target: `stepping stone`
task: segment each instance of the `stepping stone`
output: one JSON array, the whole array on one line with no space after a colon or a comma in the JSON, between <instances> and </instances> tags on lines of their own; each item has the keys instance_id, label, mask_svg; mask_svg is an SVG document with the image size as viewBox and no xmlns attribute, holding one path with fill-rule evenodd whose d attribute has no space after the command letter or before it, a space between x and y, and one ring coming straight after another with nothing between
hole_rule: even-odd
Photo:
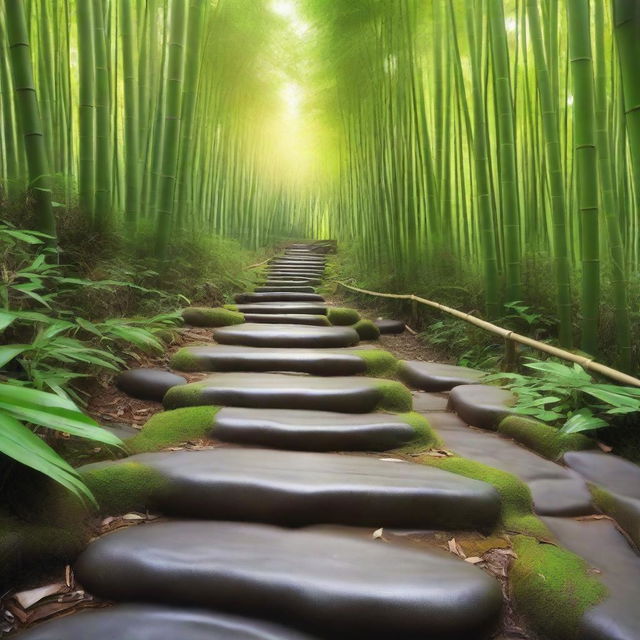
<instances>
[{"instance_id":1,"label":"stepping stone","mask_svg":"<svg viewBox=\"0 0 640 640\"><path fill-rule=\"evenodd\" d=\"M171 365L180 370L230 372L245 371L249 372L288 371L324 376L341 375L356 375L365 373L367 368L365 360L352 351L348 350L301 349L291 348L266 348L223 345L186 347L177 352ZM187 369L182 368L181 361L188 365Z\"/></svg>"},{"instance_id":2,"label":"stepping stone","mask_svg":"<svg viewBox=\"0 0 640 640\"><path fill-rule=\"evenodd\" d=\"M33 629L18 635L21 640L213 640L314 640L309 636L271 623L195 609L143 604L126 604L95 610L86 610L74 615L62 617L40 625Z\"/></svg>"},{"instance_id":3,"label":"stepping stone","mask_svg":"<svg viewBox=\"0 0 640 640\"><path fill-rule=\"evenodd\" d=\"M591 566L598 570L596 577L602 582L609 592L605 599L586 611L575 637L581 640L635 640L640 637L640 558L634 551L612 522L605 520L594 520L576 521L564 518L542 518L563 547L580 556Z\"/></svg>"},{"instance_id":4,"label":"stepping stone","mask_svg":"<svg viewBox=\"0 0 640 640\"><path fill-rule=\"evenodd\" d=\"M281 286L277 285L275 286L262 286L256 287L255 292L258 293L277 293L281 292L304 293L314 293L316 289L312 286L301 285L289 286L291 285Z\"/></svg>"},{"instance_id":5,"label":"stepping stone","mask_svg":"<svg viewBox=\"0 0 640 640\"><path fill-rule=\"evenodd\" d=\"M596 511L592 503L591 495L584 481L575 473L528 450L497 434L469 427L455 414L442 412L433 412L425 415L431 426L442 436L446 448L450 449L462 456L515 475L527 484L531 491L535 512L541 515L573 517L592 514Z\"/></svg>"},{"instance_id":6,"label":"stepping stone","mask_svg":"<svg viewBox=\"0 0 640 640\"><path fill-rule=\"evenodd\" d=\"M359 343L359 337L356 331L350 327L308 327L287 324L265 325L252 323L225 327L214 330L213 337L217 343L262 347L303 347L320 348L347 347Z\"/></svg>"},{"instance_id":7,"label":"stepping stone","mask_svg":"<svg viewBox=\"0 0 640 640\"><path fill-rule=\"evenodd\" d=\"M640 467L629 461L614 455L597 452L579 451L565 453L563 460L565 464L578 473L589 482L604 490L604 495L600 492L602 498L597 500L598 506L608 515L614 518L626 532L636 545L640 549Z\"/></svg>"},{"instance_id":8,"label":"stepping stone","mask_svg":"<svg viewBox=\"0 0 640 640\"><path fill-rule=\"evenodd\" d=\"M174 386L187 384L187 380L183 377L164 370L144 368L139 368L126 371L118 375L116 379L116 386L128 395L140 399L161 402L167 390Z\"/></svg>"},{"instance_id":9,"label":"stepping stone","mask_svg":"<svg viewBox=\"0 0 640 640\"><path fill-rule=\"evenodd\" d=\"M412 386L428 392L437 392L448 391L457 386L465 384L476 384L486 373L468 368L432 362L412 361L401 361L397 372L401 380Z\"/></svg>"},{"instance_id":10,"label":"stepping stone","mask_svg":"<svg viewBox=\"0 0 640 640\"><path fill-rule=\"evenodd\" d=\"M214 423L214 438L238 444L260 446L278 449L313 451L342 451L355 450L382 451L398 447L416 438L416 430L398 416L377 413L349 414L321 411L309 411L285 409L260 409L223 407L216 413Z\"/></svg>"},{"instance_id":11,"label":"stepping stone","mask_svg":"<svg viewBox=\"0 0 640 640\"><path fill-rule=\"evenodd\" d=\"M251 323L284 324L295 324L311 326L330 326L327 316L323 315L301 314L279 314L257 313L245 313L245 321Z\"/></svg>"},{"instance_id":12,"label":"stepping stone","mask_svg":"<svg viewBox=\"0 0 640 640\"><path fill-rule=\"evenodd\" d=\"M269 279L264 282L264 286L315 286L319 285L321 281L319 279L303 278L293 278L291 279Z\"/></svg>"},{"instance_id":13,"label":"stepping stone","mask_svg":"<svg viewBox=\"0 0 640 640\"><path fill-rule=\"evenodd\" d=\"M436 468L408 462L393 463L375 458L340 454L299 452L241 448L221 448L211 450L144 453L113 462L100 462L80 467L80 473L138 463L162 476L157 488L150 488L146 507L170 516L206 519L259 522L294 527L316 524L335 524L359 526L431 529L472 529L489 530L496 524L500 510L500 496L492 485Z\"/></svg>"},{"instance_id":14,"label":"stepping stone","mask_svg":"<svg viewBox=\"0 0 640 640\"><path fill-rule=\"evenodd\" d=\"M126 528L94 541L76 563L76 577L90 593L105 599L167 602L266 617L315 632L328 640L384 639L423 640L427 629L430 640L479 640L488 636L499 620L503 597L496 581L479 569L444 552L392 548L379 542L356 540L333 534L290 530L262 525L179 521Z\"/></svg>"},{"instance_id":15,"label":"stepping stone","mask_svg":"<svg viewBox=\"0 0 640 640\"><path fill-rule=\"evenodd\" d=\"M250 293L236 294L234 297L235 302L239 304L262 302L325 302L324 298L319 294L309 293L281 292L279 293Z\"/></svg>"},{"instance_id":16,"label":"stepping stone","mask_svg":"<svg viewBox=\"0 0 640 640\"><path fill-rule=\"evenodd\" d=\"M349 413L366 413L380 409L392 411L409 411L411 407L411 397L407 389L395 381L364 377L322 377L268 373L216 373L200 381L169 390L163 400L165 408L170 409L189 406L214 405L265 408L285 408L335 411Z\"/></svg>"},{"instance_id":17,"label":"stepping stone","mask_svg":"<svg viewBox=\"0 0 640 640\"><path fill-rule=\"evenodd\" d=\"M385 319L379 318L373 321L378 328L381 334L400 334L404 332L406 327L405 323L399 320Z\"/></svg>"},{"instance_id":18,"label":"stepping stone","mask_svg":"<svg viewBox=\"0 0 640 640\"><path fill-rule=\"evenodd\" d=\"M320 269L303 268L293 269L286 269L270 269L265 272L268 277L280 277L285 276L289 277L293 276L322 277L324 270Z\"/></svg>"},{"instance_id":19,"label":"stepping stone","mask_svg":"<svg viewBox=\"0 0 640 640\"><path fill-rule=\"evenodd\" d=\"M496 429L500 421L507 416L515 413L510 409L516 404L516 397L512 392L496 386L477 384L466 384L454 388L451 392L449 398L450 407L466 422L473 426L489 429Z\"/></svg>"},{"instance_id":20,"label":"stepping stone","mask_svg":"<svg viewBox=\"0 0 640 640\"><path fill-rule=\"evenodd\" d=\"M258 303L252 303L235 305L235 309L244 314L256 313L267 314L280 314L287 313L298 314L327 315L327 305L323 303L305 302L262 302Z\"/></svg>"}]
</instances>

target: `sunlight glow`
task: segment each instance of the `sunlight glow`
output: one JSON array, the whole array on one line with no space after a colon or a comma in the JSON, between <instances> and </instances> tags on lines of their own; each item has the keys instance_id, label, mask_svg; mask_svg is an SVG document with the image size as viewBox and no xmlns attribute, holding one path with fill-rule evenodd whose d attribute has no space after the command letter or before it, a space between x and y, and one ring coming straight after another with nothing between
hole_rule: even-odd
<instances>
[{"instance_id":1,"label":"sunlight glow","mask_svg":"<svg viewBox=\"0 0 640 640\"><path fill-rule=\"evenodd\" d=\"M507 31L511 32L515 31L517 24L515 18L507 18L505 21L505 26L507 30Z\"/></svg>"},{"instance_id":2,"label":"sunlight glow","mask_svg":"<svg viewBox=\"0 0 640 640\"><path fill-rule=\"evenodd\" d=\"M288 21L291 29L298 37L302 38L306 35L310 28L309 24L300 19L296 4L293 0L274 0L271 4L271 10L275 13Z\"/></svg>"},{"instance_id":3,"label":"sunlight glow","mask_svg":"<svg viewBox=\"0 0 640 640\"><path fill-rule=\"evenodd\" d=\"M574 102L574 98L572 94L569 94L567 100L567 104L568 106L572 106Z\"/></svg>"},{"instance_id":4,"label":"sunlight glow","mask_svg":"<svg viewBox=\"0 0 640 640\"><path fill-rule=\"evenodd\" d=\"M298 115L302 99L302 89L298 84L290 82L285 84L282 89L281 94L286 106L288 113L293 116Z\"/></svg>"}]
</instances>

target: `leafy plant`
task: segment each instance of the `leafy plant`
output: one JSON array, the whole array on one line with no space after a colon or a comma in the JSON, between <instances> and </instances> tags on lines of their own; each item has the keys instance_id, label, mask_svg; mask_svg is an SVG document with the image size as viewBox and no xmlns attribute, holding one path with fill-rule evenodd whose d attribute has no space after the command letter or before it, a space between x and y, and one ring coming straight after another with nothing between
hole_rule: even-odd
<instances>
[{"instance_id":1,"label":"leafy plant","mask_svg":"<svg viewBox=\"0 0 640 640\"><path fill-rule=\"evenodd\" d=\"M81 499L95 505L95 500L91 492L81 479L78 473L42 439L24 424L29 423L57 431L119 447L123 446L122 440L99 426L90 418L82 413L70 399L54 394L0 382L0 452L11 458L48 476L62 485Z\"/></svg>"},{"instance_id":2,"label":"leafy plant","mask_svg":"<svg viewBox=\"0 0 640 640\"><path fill-rule=\"evenodd\" d=\"M484 382L499 382L516 394L518 399L515 409L520 414L531 416L542 421L562 425L560 429L561 433L573 433L587 431L609 426L609 423L602 417L640 412L640 388L626 387L616 385L596 383L584 369L577 364L570 366L552 361L538 361L531 359L524 366L537 372L536 377L512 373L499 373L486 376Z\"/></svg>"}]
</instances>

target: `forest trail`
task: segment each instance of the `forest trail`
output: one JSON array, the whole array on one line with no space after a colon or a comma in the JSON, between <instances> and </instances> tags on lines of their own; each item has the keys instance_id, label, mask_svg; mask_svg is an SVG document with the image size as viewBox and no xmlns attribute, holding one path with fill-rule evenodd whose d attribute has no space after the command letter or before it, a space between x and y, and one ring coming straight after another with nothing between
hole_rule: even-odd
<instances>
[{"instance_id":1,"label":"forest trail","mask_svg":"<svg viewBox=\"0 0 640 640\"><path fill-rule=\"evenodd\" d=\"M374 344L380 332L402 333L403 322L362 320L355 310L329 306L316 289L322 282L330 244L293 244L269 264L264 284L252 292L238 294L233 308L184 310L186 324L215 327L211 343L183 348L172 357L171 369L208 374L194 383L162 370L132 370L120 376L119 387L137 398L162 398L166 411L153 417L129 443L135 455L116 461L95 463L82 469L83 474L98 474L132 492L146 492L146 507L163 517L152 523L128 527L93 541L74 566L78 581L91 593L116 605L54 620L20 634L22 640L145 640L196 640L429 639L536 638L530 627L558 640L570 637L627 640L640 638L640 559L620 530L640 542L640 472L636 466L597 450L555 450L556 442L526 434L520 418L510 416L511 392L481 384L482 372L426 361L402 361ZM215 444L191 452L174 446L197 435L211 434ZM552 563L560 552L564 563L557 569ZM548 611L553 598L559 611ZM568 597L575 607L561 607Z\"/></svg>"}]
</instances>

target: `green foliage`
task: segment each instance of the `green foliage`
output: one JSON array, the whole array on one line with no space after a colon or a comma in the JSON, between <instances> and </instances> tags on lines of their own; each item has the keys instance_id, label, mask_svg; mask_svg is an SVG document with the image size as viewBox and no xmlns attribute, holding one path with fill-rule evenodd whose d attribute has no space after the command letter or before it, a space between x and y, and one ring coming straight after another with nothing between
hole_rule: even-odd
<instances>
[{"instance_id":1,"label":"green foliage","mask_svg":"<svg viewBox=\"0 0 640 640\"><path fill-rule=\"evenodd\" d=\"M528 376L510 373L491 374L483 379L487 382L498 382L517 394L518 402L514 408L517 413L534 417L539 420L556 424L562 423L561 433L570 434L610 426L601 416L614 416L640 412L640 389L609 384L597 384L586 371L577 364L570 366L551 361L536 361L531 359L524 366L539 372L537 376Z\"/></svg>"},{"instance_id":2,"label":"green foliage","mask_svg":"<svg viewBox=\"0 0 640 640\"><path fill-rule=\"evenodd\" d=\"M512 541L517 556L512 565L509 575L517 612L524 616L536 631L545 637L577 640L580 636L582 618L587 610L601 601L607 594L606 588L590 570L588 566L582 558L562 548L524 536L515 536Z\"/></svg>"},{"instance_id":3,"label":"green foliage","mask_svg":"<svg viewBox=\"0 0 640 640\"><path fill-rule=\"evenodd\" d=\"M48 476L83 500L94 502L94 498L75 470L67 463L48 445L28 428L24 423L32 424L111 445L124 446L118 437L101 428L90 418L85 415L68 399L57 395L23 387L0 383L0 451L7 456Z\"/></svg>"}]
</instances>

